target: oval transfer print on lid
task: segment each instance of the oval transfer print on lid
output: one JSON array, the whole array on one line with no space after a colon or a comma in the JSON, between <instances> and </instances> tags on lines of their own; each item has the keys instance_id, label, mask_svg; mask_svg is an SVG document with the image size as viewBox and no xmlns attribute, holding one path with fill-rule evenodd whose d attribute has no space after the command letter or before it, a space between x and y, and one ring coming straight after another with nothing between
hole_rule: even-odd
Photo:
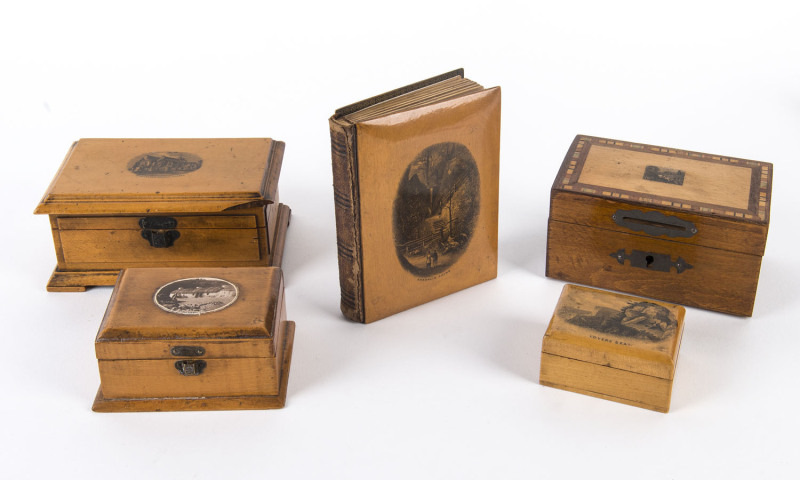
<instances>
[{"instance_id":1,"label":"oval transfer print on lid","mask_svg":"<svg viewBox=\"0 0 800 480\"><path fill-rule=\"evenodd\" d=\"M610 335L653 342L659 342L670 339L674 334L677 328L677 319L666 307L649 302L640 302L628 301L624 307L619 310L606 307L594 307L594 311L590 312L570 306L565 306L560 313L568 323Z\"/></svg>"},{"instance_id":2,"label":"oval transfer print on lid","mask_svg":"<svg viewBox=\"0 0 800 480\"><path fill-rule=\"evenodd\" d=\"M160 287L156 292L153 299L155 304L160 308L168 312L184 315L197 315L219 311L233 304L238 299L238 289L235 284L222 279L197 277L182 279L170 282Z\"/></svg>"},{"instance_id":3,"label":"oval transfer print on lid","mask_svg":"<svg viewBox=\"0 0 800 480\"><path fill-rule=\"evenodd\" d=\"M397 256L403 268L418 277L428 277L445 271L458 260L465 251L474 232L480 208L480 183L478 167L469 149L463 144L452 142L433 144L421 151L409 165L400 181L393 209L393 232Z\"/></svg>"},{"instance_id":4,"label":"oval transfer print on lid","mask_svg":"<svg viewBox=\"0 0 800 480\"><path fill-rule=\"evenodd\" d=\"M203 160L198 156L190 153L182 152L149 152L135 157L128 162L127 169L132 173L139 176L152 177L161 177L176 176L193 172L201 168Z\"/></svg>"}]
</instances>

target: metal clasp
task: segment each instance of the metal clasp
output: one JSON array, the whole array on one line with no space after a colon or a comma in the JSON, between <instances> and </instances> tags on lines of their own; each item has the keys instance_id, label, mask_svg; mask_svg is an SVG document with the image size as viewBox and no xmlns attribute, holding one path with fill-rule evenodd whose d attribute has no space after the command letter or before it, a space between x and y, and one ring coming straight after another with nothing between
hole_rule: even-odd
<instances>
[{"instance_id":1,"label":"metal clasp","mask_svg":"<svg viewBox=\"0 0 800 480\"><path fill-rule=\"evenodd\" d=\"M179 371L181 375L188 376L196 376L201 374L207 365L207 363L203 360L195 360L180 360L175 362L175 368Z\"/></svg>"},{"instance_id":2,"label":"metal clasp","mask_svg":"<svg viewBox=\"0 0 800 480\"><path fill-rule=\"evenodd\" d=\"M632 250L631 254L627 255L625 249L621 249L609 255L616 259L620 265L625 265L625 260L629 260L629 264L633 267L646 269L663 272L669 272L673 266L679 274L694 267L681 257L680 257L673 263L670 255L651 252L646 252L638 250Z\"/></svg>"},{"instance_id":3,"label":"metal clasp","mask_svg":"<svg viewBox=\"0 0 800 480\"><path fill-rule=\"evenodd\" d=\"M177 227L177 219L170 217L144 217L139 220L139 224L142 229L141 234L143 238L147 239L152 247L159 248L164 248L171 247L180 236L180 232L176 230L171 230Z\"/></svg>"}]
</instances>

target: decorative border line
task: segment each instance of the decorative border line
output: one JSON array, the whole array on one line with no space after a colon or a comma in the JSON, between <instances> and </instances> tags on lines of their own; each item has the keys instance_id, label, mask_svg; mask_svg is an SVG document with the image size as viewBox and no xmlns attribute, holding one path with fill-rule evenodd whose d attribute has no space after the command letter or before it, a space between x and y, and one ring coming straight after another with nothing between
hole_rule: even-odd
<instances>
[{"instance_id":1,"label":"decorative border line","mask_svg":"<svg viewBox=\"0 0 800 480\"><path fill-rule=\"evenodd\" d=\"M650 204L659 207L666 207L698 212L704 214L717 215L764 222L768 222L772 174L772 164L764 162L722 156L609 139L579 135L577 136L564 161L563 173L560 180L556 181L555 187L559 189L635 202ZM698 202L690 203L677 202L664 197L605 187L601 189L594 185L582 184L577 182L592 144L599 144L647 153L669 155L714 163L724 163L751 168L753 172L751 183L749 207L745 210Z\"/></svg>"}]
</instances>

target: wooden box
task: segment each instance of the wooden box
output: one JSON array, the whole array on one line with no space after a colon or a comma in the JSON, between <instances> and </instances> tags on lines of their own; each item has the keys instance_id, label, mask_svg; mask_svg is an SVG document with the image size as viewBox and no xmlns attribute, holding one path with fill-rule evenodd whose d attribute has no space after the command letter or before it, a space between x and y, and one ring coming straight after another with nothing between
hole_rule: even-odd
<instances>
[{"instance_id":1,"label":"wooden box","mask_svg":"<svg viewBox=\"0 0 800 480\"><path fill-rule=\"evenodd\" d=\"M252 409L280 408L284 406L294 335L294 322L286 321L282 271L276 267L245 267L241 268L172 268L124 269L119 276L95 342L101 382L92 410L104 412L186 410Z\"/></svg>"},{"instance_id":2,"label":"wooden box","mask_svg":"<svg viewBox=\"0 0 800 480\"><path fill-rule=\"evenodd\" d=\"M543 340L540 379L540 384L666 413L669 409L673 382L683 329L684 307L573 285L565 285Z\"/></svg>"},{"instance_id":3,"label":"wooden box","mask_svg":"<svg viewBox=\"0 0 800 480\"><path fill-rule=\"evenodd\" d=\"M553 278L631 293L696 307L743 316L752 315L761 263L768 232L772 174L772 165L768 163L579 135L569 150L552 188L548 230L546 275Z\"/></svg>"},{"instance_id":4,"label":"wooden box","mask_svg":"<svg viewBox=\"0 0 800 480\"><path fill-rule=\"evenodd\" d=\"M49 215L58 263L47 286L48 291L83 291L89 286L114 284L120 269L129 267L254 266L280 265L291 209L278 203L278 181L285 143L264 138L248 139L83 139L74 143L35 212Z\"/></svg>"}]
</instances>

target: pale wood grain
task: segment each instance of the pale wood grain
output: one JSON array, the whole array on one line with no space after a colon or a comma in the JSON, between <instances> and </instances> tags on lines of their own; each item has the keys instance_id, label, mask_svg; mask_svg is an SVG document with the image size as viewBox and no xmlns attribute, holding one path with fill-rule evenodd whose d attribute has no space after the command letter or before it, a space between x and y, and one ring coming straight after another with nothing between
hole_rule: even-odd
<instances>
[{"instance_id":1,"label":"pale wood grain","mask_svg":"<svg viewBox=\"0 0 800 480\"><path fill-rule=\"evenodd\" d=\"M266 138L247 139L80 139L72 148L37 208L36 213L61 214L89 214L146 212L149 204L151 211L198 211L196 205L207 204L199 211L220 211L250 202L260 201L264 204L273 202L285 144ZM195 171L169 176L142 176L131 173L128 169L129 162L139 155L151 152L176 152L194 155L202 159L202 166Z\"/></svg>"},{"instance_id":2,"label":"pale wood grain","mask_svg":"<svg viewBox=\"0 0 800 480\"><path fill-rule=\"evenodd\" d=\"M670 198L683 203L703 202L731 208L747 209L749 205L752 169L740 165L706 162L670 155L658 154L641 151L632 151L601 145L591 145L582 170L578 179L579 183L601 187L638 192ZM647 180L643 178L647 166L663 167L681 171L685 173L683 184L678 185Z\"/></svg>"},{"instance_id":3,"label":"pale wood grain","mask_svg":"<svg viewBox=\"0 0 800 480\"><path fill-rule=\"evenodd\" d=\"M51 275L46 288L50 292L82 292L86 290L88 286L110 286L116 283L119 272L119 270L103 270L81 271L64 272L60 271L56 268Z\"/></svg>"},{"instance_id":4,"label":"pale wood grain","mask_svg":"<svg viewBox=\"0 0 800 480\"><path fill-rule=\"evenodd\" d=\"M101 266L109 268L123 268L155 263L165 266L190 261L201 262L205 260L214 261L246 262L267 264L268 254L260 248L263 239L266 235L266 229L228 229L224 228L208 229L179 228L180 236L169 248L154 248L141 234L141 230L61 230L60 235L65 262L64 269L91 266Z\"/></svg>"},{"instance_id":5,"label":"pale wood grain","mask_svg":"<svg viewBox=\"0 0 800 480\"><path fill-rule=\"evenodd\" d=\"M228 358L216 359L205 356L200 358L208 364L200 375L192 376L183 376L174 365L179 358L122 360L102 360L98 361L101 382L104 398L218 396L223 395L276 395L278 390L276 357Z\"/></svg>"},{"instance_id":6,"label":"pale wood grain","mask_svg":"<svg viewBox=\"0 0 800 480\"><path fill-rule=\"evenodd\" d=\"M673 380L649 376L543 353L541 361L540 384L641 407L665 413L669 411Z\"/></svg>"},{"instance_id":7,"label":"pale wood grain","mask_svg":"<svg viewBox=\"0 0 800 480\"><path fill-rule=\"evenodd\" d=\"M98 390L92 409L97 412L132 412L165 411L220 410L265 409L283 408L285 404L294 342L295 323L291 321L282 322L280 333L280 356L277 364L281 366L277 395L212 396L182 397L108 399L103 396L102 385Z\"/></svg>"},{"instance_id":8,"label":"pale wood grain","mask_svg":"<svg viewBox=\"0 0 800 480\"><path fill-rule=\"evenodd\" d=\"M356 253L362 260L364 322L368 323L496 277L497 271L497 230L499 183L500 88L491 88L475 94L357 124L358 178L360 201L360 230L362 251ZM459 142L466 146L474 157L480 177L480 208L472 237L462 257L446 271L429 278L421 278L404 269L398 260L392 227L393 208L399 185L408 166L423 149L441 142Z\"/></svg>"},{"instance_id":9,"label":"pale wood grain","mask_svg":"<svg viewBox=\"0 0 800 480\"><path fill-rule=\"evenodd\" d=\"M547 329L542 344L540 384L550 386L664 412L668 411L684 326L685 309L678 305L568 284L564 288Z\"/></svg>"},{"instance_id":10,"label":"pale wood grain","mask_svg":"<svg viewBox=\"0 0 800 480\"><path fill-rule=\"evenodd\" d=\"M126 269L121 273L97 335L96 342L121 342L179 339L257 338L268 343L272 342L275 325L279 321L284 297L282 272L278 267L249 268L178 268ZM225 309L189 317L168 312L158 307L153 300L154 293L162 286L175 280L195 277L221 278L237 286L239 293L238 299Z\"/></svg>"},{"instance_id":11,"label":"pale wood grain","mask_svg":"<svg viewBox=\"0 0 800 480\"><path fill-rule=\"evenodd\" d=\"M112 284L108 271L131 267L242 266L270 265L271 258L281 259L282 252L275 252L279 204L277 184L285 146L283 142L257 139L82 139L73 145L34 213L49 213L57 262L56 269L48 285L49 291L84 291L88 286ZM195 170L141 175L128 166L141 155L152 153L184 154L200 167ZM174 218L178 225L171 229L180 234L170 247L154 246L142 235L141 219L155 216Z\"/></svg>"}]
</instances>

